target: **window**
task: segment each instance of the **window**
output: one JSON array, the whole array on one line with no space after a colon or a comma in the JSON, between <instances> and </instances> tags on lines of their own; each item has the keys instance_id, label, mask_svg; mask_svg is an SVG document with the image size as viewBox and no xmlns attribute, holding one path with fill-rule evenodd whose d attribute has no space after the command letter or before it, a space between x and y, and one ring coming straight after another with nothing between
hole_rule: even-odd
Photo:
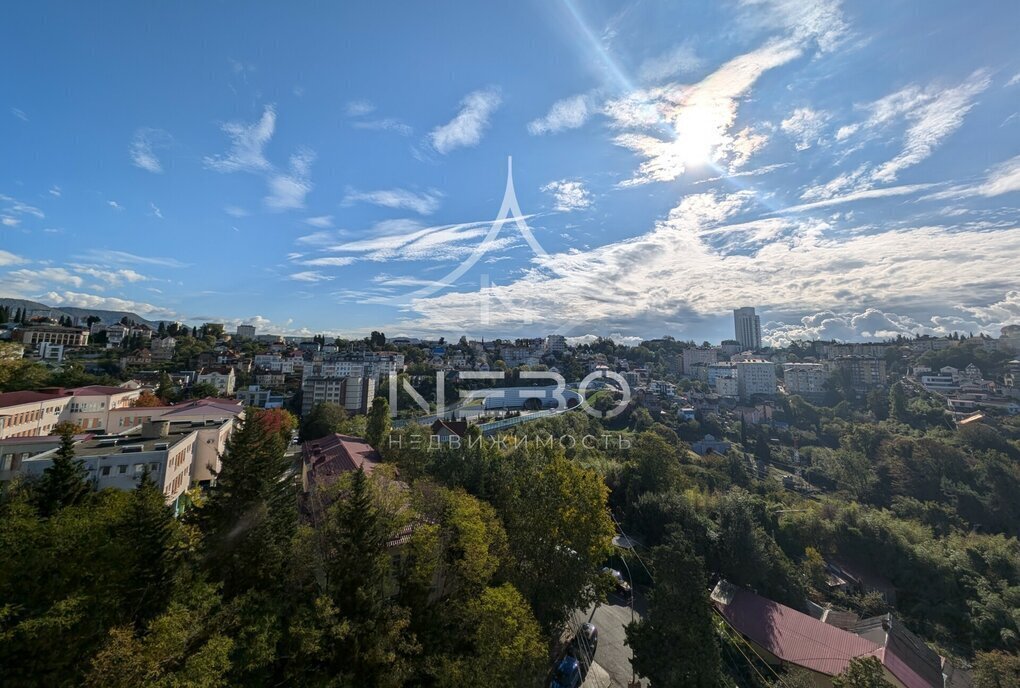
<instances>
[{"instance_id":1,"label":"window","mask_svg":"<svg viewBox=\"0 0 1020 688\"><path fill-rule=\"evenodd\" d=\"M125 474L127 471L127 465L121 465L119 466L118 467L118 473L121 474Z\"/></svg>"},{"instance_id":2,"label":"window","mask_svg":"<svg viewBox=\"0 0 1020 688\"><path fill-rule=\"evenodd\" d=\"M101 469L101 475L104 476L109 476L110 472L110 467L108 466L103 466Z\"/></svg>"}]
</instances>

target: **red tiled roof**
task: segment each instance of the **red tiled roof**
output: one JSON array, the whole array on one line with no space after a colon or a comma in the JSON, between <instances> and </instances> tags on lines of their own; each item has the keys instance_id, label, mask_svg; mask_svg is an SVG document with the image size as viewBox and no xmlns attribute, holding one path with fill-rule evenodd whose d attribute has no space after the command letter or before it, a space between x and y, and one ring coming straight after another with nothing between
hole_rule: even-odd
<instances>
[{"instance_id":1,"label":"red tiled roof","mask_svg":"<svg viewBox=\"0 0 1020 688\"><path fill-rule=\"evenodd\" d=\"M132 392L139 391L136 389L132 389L113 386L93 385L76 388L66 390L66 394L73 396L88 396L109 395Z\"/></svg>"},{"instance_id":2,"label":"red tiled roof","mask_svg":"<svg viewBox=\"0 0 1020 688\"><path fill-rule=\"evenodd\" d=\"M24 404L51 400L60 398L65 396L61 394L31 391L20 391L16 392L0 393L0 408L2 408Z\"/></svg>"},{"instance_id":3,"label":"red tiled roof","mask_svg":"<svg viewBox=\"0 0 1020 688\"><path fill-rule=\"evenodd\" d=\"M830 676L840 675L848 666L851 660L858 657L873 656L882 661L883 648L864 638L836 627L828 625L812 617L723 581L716 588L711 598L717 609L736 630L781 660Z\"/></svg>"},{"instance_id":4,"label":"red tiled roof","mask_svg":"<svg viewBox=\"0 0 1020 688\"><path fill-rule=\"evenodd\" d=\"M320 483L332 482L342 474L354 471L360 467L369 474L381 460L379 453L369 444L361 438L339 434L334 434L315 440L305 442L302 448L303 459L309 467L309 471L314 481Z\"/></svg>"}]
</instances>

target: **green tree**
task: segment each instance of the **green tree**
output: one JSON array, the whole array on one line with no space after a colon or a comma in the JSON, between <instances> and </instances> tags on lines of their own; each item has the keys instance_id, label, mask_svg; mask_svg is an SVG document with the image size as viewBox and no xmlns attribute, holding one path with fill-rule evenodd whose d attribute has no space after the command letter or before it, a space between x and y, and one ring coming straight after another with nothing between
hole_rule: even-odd
<instances>
[{"instance_id":1,"label":"green tree","mask_svg":"<svg viewBox=\"0 0 1020 688\"><path fill-rule=\"evenodd\" d=\"M389 405L387 399L381 396L377 396L373 401L368 417L366 432L366 439L370 445L377 448L383 445L388 438L391 428Z\"/></svg>"},{"instance_id":2,"label":"green tree","mask_svg":"<svg viewBox=\"0 0 1020 688\"><path fill-rule=\"evenodd\" d=\"M870 657L852 659L846 671L833 679L833 688L890 688L891 684L886 681L883 676L883 668L881 663L876 657Z\"/></svg>"},{"instance_id":3,"label":"green tree","mask_svg":"<svg viewBox=\"0 0 1020 688\"><path fill-rule=\"evenodd\" d=\"M122 528L125 539L131 543L127 553L128 560L125 564L132 585L124 591L126 607L133 610L134 619L139 626L165 609L172 587L172 580L176 567L175 539L179 525L174 517L173 509L166 504L165 498L146 470L143 474L137 489L131 492L130 503L126 510Z\"/></svg>"},{"instance_id":4,"label":"green tree","mask_svg":"<svg viewBox=\"0 0 1020 688\"><path fill-rule=\"evenodd\" d=\"M51 465L45 469L36 489L37 505L42 516L51 516L63 508L80 502L92 491L86 480L86 473L82 461L75 459L74 436L79 430L73 423L61 422L55 426L52 433L60 436L61 440Z\"/></svg>"},{"instance_id":5,"label":"green tree","mask_svg":"<svg viewBox=\"0 0 1020 688\"><path fill-rule=\"evenodd\" d=\"M228 599L247 590L256 589L269 592L281 589L297 518L296 492L293 481L286 476L291 464L285 456L285 445L280 435L261 421L257 414L247 414L227 442L220 469L204 503L194 514L205 537L207 564L215 579L224 582L224 594Z\"/></svg>"},{"instance_id":6,"label":"green tree","mask_svg":"<svg viewBox=\"0 0 1020 688\"><path fill-rule=\"evenodd\" d=\"M1020 685L1020 655L1006 653L999 651L993 652L978 652L974 663L973 684L974 688L1013 688Z\"/></svg>"},{"instance_id":7,"label":"green tree","mask_svg":"<svg viewBox=\"0 0 1020 688\"><path fill-rule=\"evenodd\" d=\"M652 566L655 583L648 597L648 611L644 618L626 626L626 644L632 648L634 669L640 675L650 679L651 685L699 688L714 688L720 685L720 655L715 636L707 592L707 581L703 563L683 537L673 536L667 543L653 549Z\"/></svg>"},{"instance_id":8,"label":"green tree","mask_svg":"<svg viewBox=\"0 0 1020 688\"><path fill-rule=\"evenodd\" d=\"M300 438L302 442L318 439L334 433L343 432L348 420L348 414L344 408L333 402L321 402L313 407L307 416L303 418L300 430Z\"/></svg>"},{"instance_id":9,"label":"green tree","mask_svg":"<svg viewBox=\"0 0 1020 688\"><path fill-rule=\"evenodd\" d=\"M525 599L512 585L506 583L499 587L486 589L477 597L469 601L463 609L461 627L468 630L461 653L455 657L445 657L440 661L436 677L436 685L448 688L470 685L482 688L525 687L538 685L541 680L547 656L540 629Z\"/></svg>"},{"instance_id":10,"label":"green tree","mask_svg":"<svg viewBox=\"0 0 1020 688\"><path fill-rule=\"evenodd\" d=\"M187 392L189 397L193 399L200 399L219 396L219 391L213 384L206 382L199 382L188 388Z\"/></svg>"},{"instance_id":11,"label":"green tree","mask_svg":"<svg viewBox=\"0 0 1020 688\"><path fill-rule=\"evenodd\" d=\"M894 419L904 422L909 421L909 412L907 408L907 397L903 383L898 381L890 387L889 398L889 416Z\"/></svg>"},{"instance_id":12,"label":"green tree","mask_svg":"<svg viewBox=\"0 0 1020 688\"><path fill-rule=\"evenodd\" d=\"M92 658L90 668L84 682L85 688L217 688L229 686L228 673L231 666L230 654L235 642L217 620L219 601L212 586L204 584L190 591L186 602L175 602L141 632L127 625L111 629L107 643Z\"/></svg>"}]
</instances>

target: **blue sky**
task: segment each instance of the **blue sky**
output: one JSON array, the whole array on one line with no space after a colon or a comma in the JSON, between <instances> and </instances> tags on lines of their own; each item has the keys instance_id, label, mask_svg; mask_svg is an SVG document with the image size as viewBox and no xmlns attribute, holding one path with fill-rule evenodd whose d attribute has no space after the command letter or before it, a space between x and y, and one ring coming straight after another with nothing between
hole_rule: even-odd
<instances>
[{"instance_id":1,"label":"blue sky","mask_svg":"<svg viewBox=\"0 0 1020 688\"><path fill-rule=\"evenodd\" d=\"M0 23L0 130L0 294L65 305L131 309L146 317L256 323L261 331L493 336L549 333L714 339L730 336L732 307L756 305L772 341L801 337L872 338L903 332L987 331L1020 320L1020 57L1015 40L1020 4L997 2L774 0L593 2L553 1L509 3L117 3L39 2L4 6ZM513 189L534 241L514 223L491 227L505 196L508 156L513 156Z\"/></svg>"}]
</instances>

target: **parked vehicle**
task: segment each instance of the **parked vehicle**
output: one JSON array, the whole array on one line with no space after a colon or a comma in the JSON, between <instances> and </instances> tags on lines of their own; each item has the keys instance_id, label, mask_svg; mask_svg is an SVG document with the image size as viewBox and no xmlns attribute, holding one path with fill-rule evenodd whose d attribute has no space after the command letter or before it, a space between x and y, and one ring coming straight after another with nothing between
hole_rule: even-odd
<instances>
[{"instance_id":1,"label":"parked vehicle","mask_svg":"<svg viewBox=\"0 0 1020 688\"><path fill-rule=\"evenodd\" d=\"M598 642L598 629L593 623L583 623L571 644L571 651L574 657L579 659L585 666L589 666L593 662Z\"/></svg>"},{"instance_id":2,"label":"parked vehicle","mask_svg":"<svg viewBox=\"0 0 1020 688\"><path fill-rule=\"evenodd\" d=\"M560 662L557 666L550 684L550 688L578 688L583 681L580 664L576 658L568 654Z\"/></svg>"},{"instance_id":3,"label":"parked vehicle","mask_svg":"<svg viewBox=\"0 0 1020 688\"><path fill-rule=\"evenodd\" d=\"M602 568L602 573L610 576L613 580L615 587L615 592L625 599L630 599L632 592L631 584L626 580L620 571L608 567Z\"/></svg>"}]
</instances>

